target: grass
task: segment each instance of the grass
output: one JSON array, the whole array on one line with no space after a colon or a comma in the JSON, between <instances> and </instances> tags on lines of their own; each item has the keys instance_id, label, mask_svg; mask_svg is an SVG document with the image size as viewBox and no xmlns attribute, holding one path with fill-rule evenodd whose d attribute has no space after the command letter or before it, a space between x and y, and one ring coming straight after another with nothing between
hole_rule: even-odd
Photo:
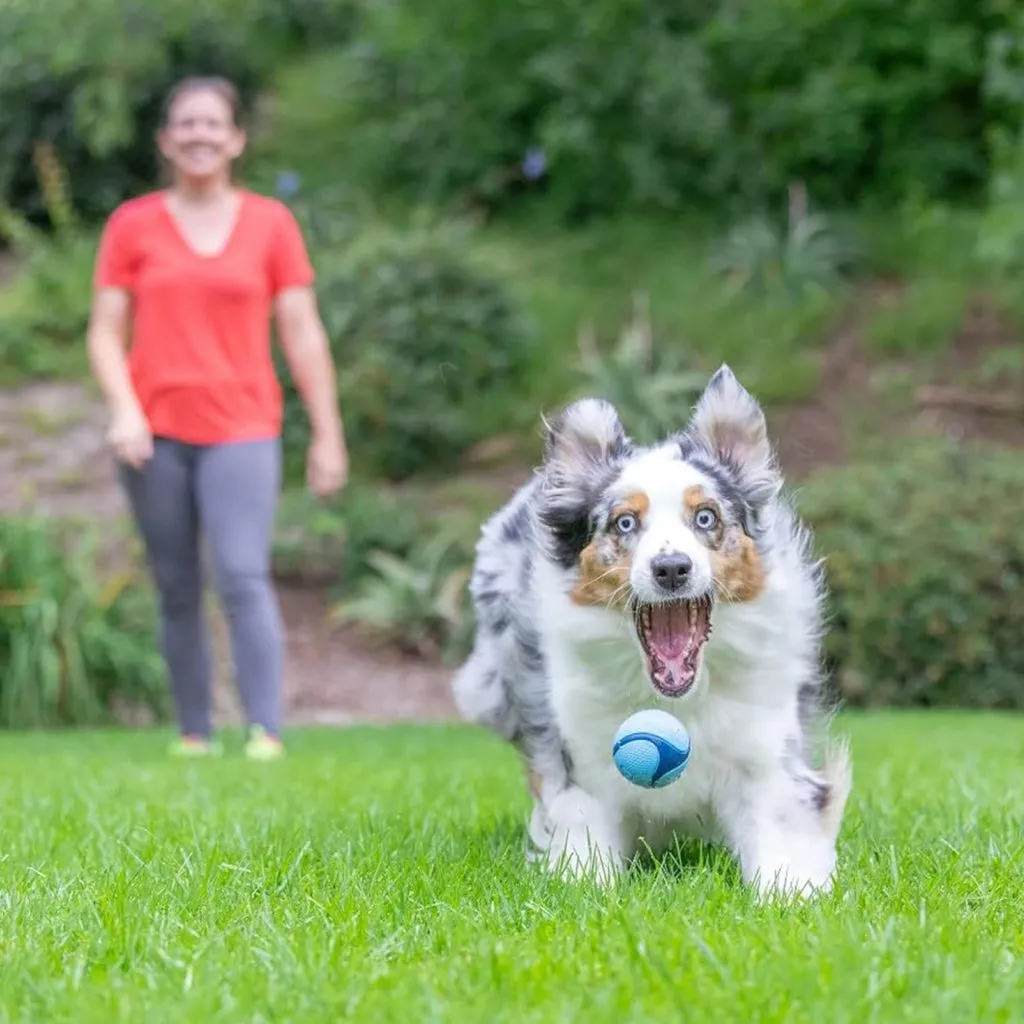
<instances>
[{"instance_id":1,"label":"grass","mask_svg":"<svg viewBox=\"0 0 1024 1024\"><path fill-rule=\"evenodd\" d=\"M0 1021L556 1021L697 1020L713 1022L1024 1021L1024 787L1024 722L1012 716L888 713L843 717L854 742L857 782L842 840L842 873L836 892L817 903L789 908L756 905L722 854L687 847L658 867L640 870L616 893L563 885L524 868L522 824L527 807L522 773L511 752L481 733L453 725L296 732L286 763L250 766L233 747L220 763L169 763L155 734L7 735L0 746L3 853L0 862Z\"/></svg>"},{"instance_id":2,"label":"grass","mask_svg":"<svg viewBox=\"0 0 1024 1024\"><path fill-rule=\"evenodd\" d=\"M818 379L820 348L849 298L843 294L811 296L801 301L734 296L724 279L713 273L709 257L715 233L699 223L632 217L598 223L569 232L538 217L496 223L480 232L473 247L475 256L503 277L549 343L546 364L540 368L538 389L545 402L561 402L571 379L568 372L577 356L577 338L582 325L592 325L600 344L613 344L630 315L634 297L640 293L648 299L656 344L668 350L679 349L693 356L697 366L712 370L725 360L768 402L804 398L813 391Z\"/></svg>"},{"instance_id":3,"label":"grass","mask_svg":"<svg viewBox=\"0 0 1024 1024\"><path fill-rule=\"evenodd\" d=\"M865 327L866 340L873 350L886 355L923 357L944 352L963 324L966 317L973 292L971 285L962 279L922 277L911 282L903 294L894 297L890 303L878 309Z\"/></svg>"}]
</instances>

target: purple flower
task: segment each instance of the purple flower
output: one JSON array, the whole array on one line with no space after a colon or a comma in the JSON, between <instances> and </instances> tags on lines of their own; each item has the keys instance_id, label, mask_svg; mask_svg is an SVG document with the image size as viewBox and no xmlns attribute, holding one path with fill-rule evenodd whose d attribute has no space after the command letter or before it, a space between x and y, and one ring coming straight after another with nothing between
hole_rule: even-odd
<instances>
[{"instance_id":1,"label":"purple flower","mask_svg":"<svg viewBox=\"0 0 1024 1024\"><path fill-rule=\"evenodd\" d=\"M277 195L284 199L292 198L299 190L302 184L300 175L292 171L279 171L276 177L275 190Z\"/></svg>"},{"instance_id":2,"label":"purple flower","mask_svg":"<svg viewBox=\"0 0 1024 1024\"><path fill-rule=\"evenodd\" d=\"M541 177L546 172L547 160L546 155L543 149L535 146L528 149L524 157L522 168L523 173L526 179L533 181Z\"/></svg>"}]
</instances>

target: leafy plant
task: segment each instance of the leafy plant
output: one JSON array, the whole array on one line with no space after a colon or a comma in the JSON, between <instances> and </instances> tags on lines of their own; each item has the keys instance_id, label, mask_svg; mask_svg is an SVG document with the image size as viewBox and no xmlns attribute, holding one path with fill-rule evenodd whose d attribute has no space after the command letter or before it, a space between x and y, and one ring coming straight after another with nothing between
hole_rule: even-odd
<instances>
[{"instance_id":1,"label":"leafy plant","mask_svg":"<svg viewBox=\"0 0 1024 1024\"><path fill-rule=\"evenodd\" d=\"M548 5L513 2L496 9L463 0L440 0L432 5L370 4L348 58L355 71L346 97L352 108L353 160L364 178L430 202L457 197L495 205L541 190L571 217L631 204L675 205L683 193L720 195L737 171L727 146L728 109L708 92L705 54L685 29L694 22L667 3L641 5L624 0Z\"/></svg>"},{"instance_id":2,"label":"leafy plant","mask_svg":"<svg viewBox=\"0 0 1024 1024\"><path fill-rule=\"evenodd\" d=\"M128 573L104 579L99 576L89 537L72 540L72 529L41 521L8 518L0 521L0 725L11 728L93 724L110 720L115 701L145 706L162 718L167 710L162 666L155 634L155 616L149 592Z\"/></svg>"},{"instance_id":3,"label":"leafy plant","mask_svg":"<svg viewBox=\"0 0 1024 1024\"><path fill-rule=\"evenodd\" d=\"M972 293L970 281L936 276L918 278L909 282L905 290L874 312L865 327L865 337L871 347L888 355L915 355L944 350L951 344L967 315Z\"/></svg>"},{"instance_id":4,"label":"leafy plant","mask_svg":"<svg viewBox=\"0 0 1024 1024\"><path fill-rule=\"evenodd\" d=\"M1015 137L1005 133L996 134L993 143L993 173L990 181L988 202L979 226L975 252L980 263L998 275L1015 277L1024 267L1024 125Z\"/></svg>"},{"instance_id":5,"label":"leafy plant","mask_svg":"<svg viewBox=\"0 0 1024 1024\"><path fill-rule=\"evenodd\" d=\"M95 256L95 236L83 228L72 202L66 172L53 146L42 142L35 148L35 162L41 194L52 231L45 232L11 207L0 204L0 241L6 241L20 262L14 280L0 294L0 381L54 376L79 370L84 361L83 340L88 318L92 272Z\"/></svg>"},{"instance_id":6,"label":"leafy plant","mask_svg":"<svg viewBox=\"0 0 1024 1024\"><path fill-rule=\"evenodd\" d=\"M345 94L352 158L365 180L432 202L470 196L493 207L511 205L535 193L568 217L603 216L612 211L766 202L783 197L789 180L806 180L815 193L836 206L875 197L891 204L918 186L928 198L955 199L984 187L987 169L986 129L1013 123L1013 110L987 102L983 92L989 43L1014 29L1013 3L914 2L880 10L877 0L852 0L823 6L811 0L764 0L756 4L681 4L660 0L575 0L553 5L511 0L495 9L470 0L438 0L430 4L371 4L347 58L355 70Z\"/></svg>"},{"instance_id":7,"label":"leafy plant","mask_svg":"<svg viewBox=\"0 0 1024 1024\"><path fill-rule=\"evenodd\" d=\"M366 558L373 573L362 581L355 595L337 604L331 615L336 621L358 623L383 641L393 643L401 649L423 656L459 657L468 650L472 627L472 614L466 585L471 571L470 562L459 541L444 532L439 532L414 548L406 559L384 551L372 551Z\"/></svg>"},{"instance_id":8,"label":"leafy plant","mask_svg":"<svg viewBox=\"0 0 1024 1024\"><path fill-rule=\"evenodd\" d=\"M302 490L286 493L281 502L273 551L274 574L280 579L311 585L338 584L351 589L370 571L368 557L372 552L381 551L400 557L408 553L416 541L421 523L419 512L415 506L384 490L352 481L340 497L325 502Z\"/></svg>"},{"instance_id":9,"label":"leafy plant","mask_svg":"<svg viewBox=\"0 0 1024 1024\"><path fill-rule=\"evenodd\" d=\"M605 398L616 406L632 437L641 443L650 443L684 426L691 409L707 382L707 375L685 365L683 356L679 351L656 347L646 298L635 296L633 318L622 329L618 342L609 353L601 353L590 329L585 329L579 334L580 374L584 380L582 393Z\"/></svg>"},{"instance_id":10,"label":"leafy plant","mask_svg":"<svg viewBox=\"0 0 1024 1024\"><path fill-rule=\"evenodd\" d=\"M449 469L475 442L525 418L522 410L494 400L493 391L515 394L536 351L525 321L500 283L466 260L462 236L438 228L401 234L370 230L351 240L344 253L333 263L325 255L319 280L320 305L338 368L339 400L354 461L366 471L395 479ZM280 367L285 389L285 438L288 451L299 457L308 443L308 423L300 398L282 360Z\"/></svg>"},{"instance_id":11,"label":"leafy plant","mask_svg":"<svg viewBox=\"0 0 1024 1024\"><path fill-rule=\"evenodd\" d=\"M347 39L356 21L357 3L349 0L213 0L199 8L188 0L93 0L85 5L72 0L50 0L45 9L26 0L6 0L0 6L0 39L4 40L0 74L0 198L34 221L45 215L38 184L31 172L31 153L40 141L58 145L70 170L74 205L91 218L109 212L118 202L154 181L160 166L153 140L167 90L182 75L215 71L237 82L247 106L286 56L313 42L321 46ZM55 25L61 26L60 45L55 45Z\"/></svg>"},{"instance_id":12,"label":"leafy plant","mask_svg":"<svg viewBox=\"0 0 1024 1024\"><path fill-rule=\"evenodd\" d=\"M732 228L712 258L713 268L728 278L737 292L751 292L761 295L782 292L798 298L811 292L832 293L858 264L861 255L858 248L833 220L823 214L809 212L803 188L791 188L788 217L784 227L777 226L770 220L759 215Z\"/></svg>"},{"instance_id":13,"label":"leafy plant","mask_svg":"<svg viewBox=\"0 0 1024 1024\"><path fill-rule=\"evenodd\" d=\"M981 263L998 274L1016 279L1024 265L1024 12L1016 5L1008 5L1009 23L996 27L987 40L984 93L991 107L1004 116L989 129L990 169L986 209L979 230L975 253Z\"/></svg>"},{"instance_id":14,"label":"leafy plant","mask_svg":"<svg viewBox=\"0 0 1024 1024\"><path fill-rule=\"evenodd\" d=\"M842 694L849 703L873 705L955 705L984 708L1024 708L1024 649L1020 642L1020 624L1024 619L1024 535L1018 525L1024 498L1024 469L1018 452L983 445L928 442L898 446L885 461L853 465L821 475L806 488L799 505L815 530L817 551L824 556L830 593L830 619L826 636L828 658Z\"/></svg>"}]
</instances>

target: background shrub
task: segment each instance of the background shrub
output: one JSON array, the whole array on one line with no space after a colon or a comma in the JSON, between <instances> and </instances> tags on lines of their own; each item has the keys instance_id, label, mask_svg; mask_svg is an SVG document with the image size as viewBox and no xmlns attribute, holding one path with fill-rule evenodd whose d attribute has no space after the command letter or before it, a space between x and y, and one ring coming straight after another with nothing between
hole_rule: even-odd
<instances>
[{"instance_id":1,"label":"background shrub","mask_svg":"<svg viewBox=\"0 0 1024 1024\"><path fill-rule=\"evenodd\" d=\"M370 179L434 201L465 192L494 204L524 190L540 170L551 199L573 216L625 205L674 206L685 194L695 200L720 197L736 186L740 172L736 149L728 144L730 121L727 106L709 93L707 58L693 32L697 25L677 4L631 0L571 0L557 5L518 0L495 7L468 0L438 0L433 3L372 5L351 55L355 68L351 89L356 144L353 155Z\"/></svg>"},{"instance_id":2,"label":"background shrub","mask_svg":"<svg viewBox=\"0 0 1024 1024\"><path fill-rule=\"evenodd\" d=\"M289 492L282 499L278 513L273 556L274 574L280 580L301 584L355 586L368 571L368 556L373 550L404 558L419 539L423 518L417 506L398 496L353 480L339 497L326 500L315 498L303 489Z\"/></svg>"},{"instance_id":3,"label":"background shrub","mask_svg":"<svg viewBox=\"0 0 1024 1024\"><path fill-rule=\"evenodd\" d=\"M34 154L41 194L52 230L46 233L13 208L0 203L0 242L5 242L19 261L17 272L12 282L0 291L0 381L52 376L70 368L80 368L85 362L84 338L88 321L96 246L96 233L82 228L72 205L64 170L51 147L40 144Z\"/></svg>"},{"instance_id":4,"label":"background shrub","mask_svg":"<svg viewBox=\"0 0 1024 1024\"><path fill-rule=\"evenodd\" d=\"M16 728L95 724L111 720L114 702L146 707L162 719L167 713L167 696L155 632L155 618L150 590L137 585L130 575L101 578L88 544L80 536L72 541L72 529L48 522L7 518L0 520L0 727Z\"/></svg>"},{"instance_id":5,"label":"background shrub","mask_svg":"<svg viewBox=\"0 0 1024 1024\"><path fill-rule=\"evenodd\" d=\"M0 384L13 383L32 378L46 378L84 371L86 364L85 338L90 307L92 274L96 250L95 235L83 232L57 246L44 243L27 254L11 284L0 291Z\"/></svg>"},{"instance_id":6,"label":"background shrub","mask_svg":"<svg viewBox=\"0 0 1024 1024\"><path fill-rule=\"evenodd\" d=\"M626 208L758 204L781 197L792 179L805 180L815 198L830 208L865 199L952 198L980 193L990 170L990 140L1017 136L1023 103L1019 6L1007 0L860 0L823 4L818 0L763 0L759 3L678 5L667 0L568 0L560 5L512 0L496 8L471 0L364 4L361 0L214 0L198 8L188 0L8 0L0 6L0 110L0 197L35 217L44 215L29 159L37 141L52 142L68 165L77 206L90 218L151 183L157 170L153 139L165 90L184 73L218 71L237 81L247 101L275 82L285 59L299 53L315 63L317 49L339 48L318 70L327 102L314 104L308 124L330 128L312 147L330 158L344 139L346 166L375 188L383 186L432 200L468 196L496 205L540 189L569 216ZM319 116L335 106L347 116Z\"/></svg>"},{"instance_id":7,"label":"background shrub","mask_svg":"<svg viewBox=\"0 0 1024 1024\"><path fill-rule=\"evenodd\" d=\"M165 93L180 76L193 73L219 73L234 80L248 103L267 80L283 57L313 40L322 45L348 37L355 19L356 0L214 0L198 7L189 0L52 0L43 5L28 0L6 0L0 7L0 111L0 198L34 218L45 213L31 159L36 143L51 142L68 167L75 206L87 217L103 216L124 198L150 186L158 170L154 139Z\"/></svg>"},{"instance_id":8,"label":"background shrub","mask_svg":"<svg viewBox=\"0 0 1024 1024\"><path fill-rule=\"evenodd\" d=\"M370 550L366 557L366 571L351 594L336 604L330 613L336 621L356 624L372 637L412 654L429 657L440 657L451 665L471 651L475 619L467 586L472 567L472 535L463 535L449 528L435 527L402 556L383 550Z\"/></svg>"},{"instance_id":9,"label":"background shrub","mask_svg":"<svg viewBox=\"0 0 1024 1024\"><path fill-rule=\"evenodd\" d=\"M595 336L586 328L579 335L579 397L600 395L616 407L630 437L640 444L653 444L678 428L681 418L680 410L693 408L707 383L708 375L696 368L692 353L668 346L655 340L646 297L636 296L632 318L623 326L615 345L601 349Z\"/></svg>"},{"instance_id":10,"label":"background shrub","mask_svg":"<svg viewBox=\"0 0 1024 1024\"><path fill-rule=\"evenodd\" d=\"M467 262L457 235L436 231L401 236L369 232L354 240L340 256L320 261L318 295L339 372L339 398L354 461L387 477L400 478L421 471L446 469L477 440L509 426L509 408L489 394L500 389L505 396L521 393L522 379L529 369L535 352L524 320L499 282ZM286 393L284 439L293 462L305 455L309 421L282 359L280 370Z\"/></svg>"},{"instance_id":11,"label":"background shrub","mask_svg":"<svg viewBox=\"0 0 1024 1024\"><path fill-rule=\"evenodd\" d=\"M1020 511L1024 503L1024 469L1018 452L978 446L929 443L892 453L885 461L850 466L819 476L807 488L800 505L816 531L817 550L825 556L831 595L831 619L826 648L843 696L851 703L871 705L955 705L983 708L1024 708L1024 647L1021 643L1021 624L1024 620L1024 533L1020 528Z\"/></svg>"},{"instance_id":12,"label":"background shrub","mask_svg":"<svg viewBox=\"0 0 1024 1024\"><path fill-rule=\"evenodd\" d=\"M1002 0L914 0L901 4L870 0L823 4L818 0L761 0L757 3L681 5L664 0L569 0L558 5L512 0L495 9L472 0L434 0L428 3L372 4L351 56L356 72L351 86L353 161L362 162L368 179L433 200L469 192L492 203L507 202L528 188L542 187L573 216L638 205L659 207L781 198L791 179L805 180L813 196L834 207L871 197L891 202L913 191L930 198L976 193L985 184L989 131L1015 124L1021 112L987 88L1005 49L994 44L1011 31L1015 6ZM542 168L541 186L529 181Z\"/></svg>"}]
</instances>

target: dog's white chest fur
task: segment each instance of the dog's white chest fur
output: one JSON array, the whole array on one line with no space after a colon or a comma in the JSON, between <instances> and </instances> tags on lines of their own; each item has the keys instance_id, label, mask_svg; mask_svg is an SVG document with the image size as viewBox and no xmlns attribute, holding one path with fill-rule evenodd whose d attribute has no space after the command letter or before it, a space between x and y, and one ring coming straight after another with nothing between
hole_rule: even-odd
<instances>
[{"instance_id":1,"label":"dog's white chest fur","mask_svg":"<svg viewBox=\"0 0 1024 1024\"><path fill-rule=\"evenodd\" d=\"M786 713L756 700L756 679L724 642L711 638L694 690L681 701L662 697L653 690L646 675L640 650L621 617L590 609L569 609L560 600L546 621L558 624L543 634L544 653L549 665L552 709L572 761L574 777L585 791L598 794L633 824L643 841L658 850L679 834L714 840L723 839L715 809L721 795L733 789L743 776L758 773L766 765L777 763L795 726ZM657 708L679 718L691 738L691 759L680 780L663 789L647 790L629 783L617 770L612 758L613 737L627 716L644 708ZM541 606L548 602L538 593Z\"/></svg>"}]
</instances>

